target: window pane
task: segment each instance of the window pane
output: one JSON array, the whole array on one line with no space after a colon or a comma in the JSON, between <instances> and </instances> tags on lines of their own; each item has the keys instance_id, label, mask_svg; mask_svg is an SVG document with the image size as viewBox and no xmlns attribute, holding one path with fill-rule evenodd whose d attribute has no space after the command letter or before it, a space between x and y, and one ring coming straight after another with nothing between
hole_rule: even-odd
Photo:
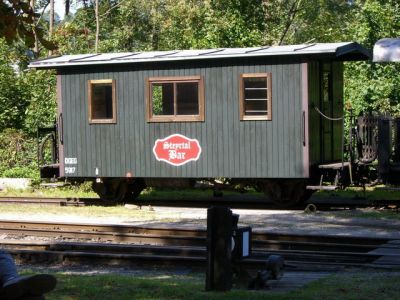
<instances>
[{"instance_id":1,"label":"window pane","mask_svg":"<svg viewBox=\"0 0 400 300\"><path fill-rule=\"evenodd\" d=\"M152 83L152 111L153 115L174 115L174 104L173 87L173 83Z\"/></svg>"},{"instance_id":2,"label":"window pane","mask_svg":"<svg viewBox=\"0 0 400 300\"><path fill-rule=\"evenodd\" d=\"M92 114L91 119L113 119L113 100L112 83L103 83L101 84L91 84L91 90L92 88L91 95L92 93L91 102L91 110Z\"/></svg>"},{"instance_id":3,"label":"window pane","mask_svg":"<svg viewBox=\"0 0 400 300\"><path fill-rule=\"evenodd\" d=\"M268 92L267 77L255 77L251 78L245 77L247 78L243 78L244 90L244 115L256 116L263 115L268 115L268 101L271 101L268 98Z\"/></svg>"},{"instance_id":4,"label":"window pane","mask_svg":"<svg viewBox=\"0 0 400 300\"><path fill-rule=\"evenodd\" d=\"M265 77L252 77L248 78L244 78L245 88L260 88L262 89L267 88L267 78Z\"/></svg>"},{"instance_id":5,"label":"window pane","mask_svg":"<svg viewBox=\"0 0 400 300\"><path fill-rule=\"evenodd\" d=\"M149 77L147 81L149 90L146 99L146 105L148 109L148 122L159 122L204 121L204 111L203 82L201 76L167 76L165 77Z\"/></svg>"},{"instance_id":6,"label":"window pane","mask_svg":"<svg viewBox=\"0 0 400 300\"><path fill-rule=\"evenodd\" d=\"M266 115L268 114L267 107L267 101L245 101L245 115Z\"/></svg>"},{"instance_id":7,"label":"window pane","mask_svg":"<svg viewBox=\"0 0 400 300\"><path fill-rule=\"evenodd\" d=\"M186 82L184 83L177 83L177 94L176 98L177 104L177 115L195 115L199 114L198 88L198 82Z\"/></svg>"}]
</instances>

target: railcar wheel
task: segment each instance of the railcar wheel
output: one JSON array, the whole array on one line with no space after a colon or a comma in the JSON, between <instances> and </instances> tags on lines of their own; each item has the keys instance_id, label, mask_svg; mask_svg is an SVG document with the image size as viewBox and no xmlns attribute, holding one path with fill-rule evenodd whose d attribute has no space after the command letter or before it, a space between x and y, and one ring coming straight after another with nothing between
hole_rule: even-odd
<instances>
[{"instance_id":1,"label":"railcar wheel","mask_svg":"<svg viewBox=\"0 0 400 300\"><path fill-rule=\"evenodd\" d=\"M273 202L276 205L282 208L288 208L305 201L310 197L312 193L310 193L306 190L307 180L297 180L299 179L292 180L288 179L282 180L274 180L265 180L259 183L260 187L269 200Z\"/></svg>"},{"instance_id":2,"label":"railcar wheel","mask_svg":"<svg viewBox=\"0 0 400 300\"><path fill-rule=\"evenodd\" d=\"M127 186L126 181L120 180L122 179L107 179L100 183L95 182L94 181L92 186L94 191L98 194L101 199L107 201L116 203L120 203L124 201L127 191Z\"/></svg>"},{"instance_id":3,"label":"railcar wheel","mask_svg":"<svg viewBox=\"0 0 400 300\"><path fill-rule=\"evenodd\" d=\"M146 187L145 181L141 178L138 178L131 182L128 182L127 187L126 199L124 199L128 202L133 201L139 196L143 189L147 188Z\"/></svg>"}]
</instances>

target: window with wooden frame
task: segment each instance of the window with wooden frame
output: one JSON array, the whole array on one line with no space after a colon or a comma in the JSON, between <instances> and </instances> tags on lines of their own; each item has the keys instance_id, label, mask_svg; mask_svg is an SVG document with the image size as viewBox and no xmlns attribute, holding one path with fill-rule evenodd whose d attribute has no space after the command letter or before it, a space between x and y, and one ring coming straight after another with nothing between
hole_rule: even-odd
<instances>
[{"instance_id":1,"label":"window with wooden frame","mask_svg":"<svg viewBox=\"0 0 400 300\"><path fill-rule=\"evenodd\" d=\"M89 123L116 123L116 99L115 84L115 80L111 79L104 79L100 80L88 80L88 91Z\"/></svg>"},{"instance_id":2,"label":"window with wooden frame","mask_svg":"<svg viewBox=\"0 0 400 300\"><path fill-rule=\"evenodd\" d=\"M204 121L204 88L202 76L183 76L181 77L151 77L147 78L147 85L146 89L147 93L146 97L147 105L147 118L148 122L169 122L192 121Z\"/></svg>"},{"instance_id":3,"label":"window with wooden frame","mask_svg":"<svg viewBox=\"0 0 400 300\"><path fill-rule=\"evenodd\" d=\"M271 82L271 73L247 73L240 75L240 81L239 85L240 91L239 93L240 97L239 103L240 115L240 120L271 120L272 118L271 104L272 100Z\"/></svg>"}]
</instances>

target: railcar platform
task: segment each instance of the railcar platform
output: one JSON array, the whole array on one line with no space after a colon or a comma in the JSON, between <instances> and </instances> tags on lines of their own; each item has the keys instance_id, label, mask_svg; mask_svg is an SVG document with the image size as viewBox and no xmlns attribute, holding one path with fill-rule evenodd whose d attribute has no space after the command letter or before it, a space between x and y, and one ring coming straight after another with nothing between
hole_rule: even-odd
<instances>
[{"instance_id":1,"label":"railcar platform","mask_svg":"<svg viewBox=\"0 0 400 300\"><path fill-rule=\"evenodd\" d=\"M343 168L349 168L350 164L349 162L335 162L337 163L323 164L319 165L318 168L321 169L326 169L339 170Z\"/></svg>"},{"instance_id":2,"label":"railcar platform","mask_svg":"<svg viewBox=\"0 0 400 300\"><path fill-rule=\"evenodd\" d=\"M321 175L319 185L310 185L306 187L309 190L321 190L330 191L339 190L341 183L341 178L345 170L348 171L351 166L349 162L335 162L337 163L322 164L317 166L321 171ZM325 182L329 182L329 184L324 184Z\"/></svg>"}]
</instances>

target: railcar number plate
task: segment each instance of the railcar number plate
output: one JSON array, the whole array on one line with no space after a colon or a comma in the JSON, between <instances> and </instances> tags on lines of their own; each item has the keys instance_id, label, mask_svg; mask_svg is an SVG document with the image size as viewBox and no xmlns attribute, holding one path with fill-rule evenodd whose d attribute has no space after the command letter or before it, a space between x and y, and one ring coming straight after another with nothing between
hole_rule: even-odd
<instances>
[{"instance_id":1,"label":"railcar number plate","mask_svg":"<svg viewBox=\"0 0 400 300\"><path fill-rule=\"evenodd\" d=\"M65 167L65 174L74 174L76 170L76 168L74 167Z\"/></svg>"},{"instance_id":2,"label":"railcar number plate","mask_svg":"<svg viewBox=\"0 0 400 300\"><path fill-rule=\"evenodd\" d=\"M77 164L77 158L70 158L66 157L65 160L65 164Z\"/></svg>"}]
</instances>

